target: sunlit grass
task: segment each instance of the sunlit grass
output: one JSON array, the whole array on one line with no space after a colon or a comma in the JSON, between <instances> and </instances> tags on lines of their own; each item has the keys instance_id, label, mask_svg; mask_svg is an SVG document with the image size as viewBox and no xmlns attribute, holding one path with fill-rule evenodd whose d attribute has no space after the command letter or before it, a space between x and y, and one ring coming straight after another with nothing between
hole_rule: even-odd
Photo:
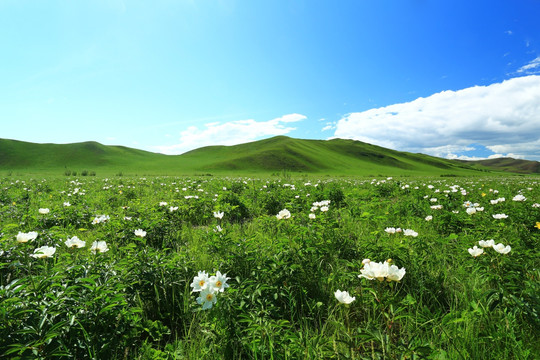
<instances>
[{"instance_id":1,"label":"sunlit grass","mask_svg":"<svg viewBox=\"0 0 540 360\"><path fill-rule=\"evenodd\" d=\"M0 350L10 358L42 358L183 359L315 359L319 358L388 359L462 359L537 358L540 298L539 244L540 196L537 178L404 178L296 179L177 177L83 177L31 178L10 176L0 180ZM198 284L203 279L213 284L210 291Z\"/></svg>"}]
</instances>

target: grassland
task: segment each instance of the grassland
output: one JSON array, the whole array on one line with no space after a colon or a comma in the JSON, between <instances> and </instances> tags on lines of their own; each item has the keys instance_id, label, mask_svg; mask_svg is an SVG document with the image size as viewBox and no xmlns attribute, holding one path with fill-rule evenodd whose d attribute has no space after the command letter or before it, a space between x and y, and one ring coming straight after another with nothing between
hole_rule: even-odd
<instances>
[{"instance_id":1,"label":"grassland","mask_svg":"<svg viewBox=\"0 0 540 360\"><path fill-rule=\"evenodd\" d=\"M536 177L463 177L329 178L325 176L296 178L258 177L73 177L18 176L13 174L0 180L0 358L19 359L77 358L84 359L539 359L540 297L540 191ZM370 279L366 258L374 264L387 262L402 271L400 278ZM218 271L229 279L208 298L197 285L203 277L214 286ZM354 300L346 305L335 296L336 290L347 291ZM65 244L76 237L85 243L81 247ZM480 242L492 239L494 243L483 248ZM308 154L314 144L306 144Z\"/></svg>"},{"instance_id":2,"label":"grassland","mask_svg":"<svg viewBox=\"0 0 540 360\"><path fill-rule=\"evenodd\" d=\"M232 146L213 146L200 148L181 155L165 155L118 146L107 146L94 142L67 144L39 144L0 139L0 172L4 174L32 174L61 175L65 173L95 173L103 176L124 175L167 175L171 176L204 174L219 175L252 175L265 176L287 172L292 175L367 176L433 175L478 176L489 172L493 175L502 174L506 171L527 172L531 173L538 172L537 162L512 163L497 161L496 163L474 164L442 159L421 154L415 154L396 151L352 140L335 139L326 141L295 139L283 136L279 136L269 139Z\"/></svg>"}]
</instances>

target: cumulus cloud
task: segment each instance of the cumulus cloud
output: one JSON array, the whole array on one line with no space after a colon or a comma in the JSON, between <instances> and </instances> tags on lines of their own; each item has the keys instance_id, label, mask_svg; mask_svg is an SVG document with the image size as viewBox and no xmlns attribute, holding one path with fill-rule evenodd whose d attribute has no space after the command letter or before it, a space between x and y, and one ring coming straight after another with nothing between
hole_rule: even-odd
<instances>
[{"instance_id":1,"label":"cumulus cloud","mask_svg":"<svg viewBox=\"0 0 540 360\"><path fill-rule=\"evenodd\" d=\"M181 132L178 144L167 146L157 146L156 148L159 152L167 154L180 154L201 147L213 145L234 145L254 141L264 137L271 136L284 135L296 129L297 128L289 126L290 123L301 121L307 118L306 116L294 113L270 120L266 121L256 121L252 119L231 121L223 123L219 122L205 123L204 127L192 126Z\"/></svg>"},{"instance_id":2,"label":"cumulus cloud","mask_svg":"<svg viewBox=\"0 0 540 360\"><path fill-rule=\"evenodd\" d=\"M502 155L510 153L515 157L540 161L540 76L528 75L485 86L477 86L456 91L445 91L412 101L350 114L339 120L333 137L354 139L389 148L405 151L426 153L431 155L452 158L459 152L466 151L470 143L479 143L494 152Z\"/></svg>"}]
</instances>

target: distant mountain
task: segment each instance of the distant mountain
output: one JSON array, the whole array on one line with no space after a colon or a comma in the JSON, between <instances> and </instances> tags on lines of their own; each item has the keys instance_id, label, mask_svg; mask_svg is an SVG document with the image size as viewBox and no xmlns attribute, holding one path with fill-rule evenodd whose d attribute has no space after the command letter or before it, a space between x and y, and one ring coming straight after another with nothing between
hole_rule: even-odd
<instances>
[{"instance_id":1,"label":"distant mountain","mask_svg":"<svg viewBox=\"0 0 540 360\"><path fill-rule=\"evenodd\" d=\"M358 141L341 139L325 140L312 140L296 139L284 136L278 136L268 139L231 146L212 146L204 147L179 155L165 155L119 146L108 146L95 142L88 142L68 144L40 144L4 139L0 139L0 171L8 171L20 173L47 173L60 174L69 171L79 172L85 170L104 175L119 173L145 175L192 175L196 174L237 175L277 174L285 171L293 173L339 175L389 176L400 175L476 175L494 171L498 172L502 171L538 173L538 162L528 162L520 160L492 162L488 160L481 162L466 162L443 159L422 154L416 154L392 150Z\"/></svg>"},{"instance_id":2,"label":"distant mountain","mask_svg":"<svg viewBox=\"0 0 540 360\"><path fill-rule=\"evenodd\" d=\"M471 161L466 161L460 160L462 163L474 166L476 165L480 165L484 167L490 168L494 170L510 172L525 174L540 174L540 162L536 161L525 160L519 159L510 158L504 157L506 158L501 158L481 160Z\"/></svg>"}]
</instances>

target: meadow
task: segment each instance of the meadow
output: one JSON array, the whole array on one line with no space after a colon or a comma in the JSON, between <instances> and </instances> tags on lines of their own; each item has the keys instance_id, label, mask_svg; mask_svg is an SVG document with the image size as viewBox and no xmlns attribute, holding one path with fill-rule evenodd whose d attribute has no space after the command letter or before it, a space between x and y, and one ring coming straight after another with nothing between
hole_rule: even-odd
<instances>
[{"instance_id":1,"label":"meadow","mask_svg":"<svg viewBox=\"0 0 540 360\"><path fill-rule=\"evenodd\" d=\"M540 359L540 192L538 177L444 177L310 178L272 177L264 178L195 176L191 177L69 176L12 176L0 177L0 359L502 359Z\"/></svg>"}]
</instances>

